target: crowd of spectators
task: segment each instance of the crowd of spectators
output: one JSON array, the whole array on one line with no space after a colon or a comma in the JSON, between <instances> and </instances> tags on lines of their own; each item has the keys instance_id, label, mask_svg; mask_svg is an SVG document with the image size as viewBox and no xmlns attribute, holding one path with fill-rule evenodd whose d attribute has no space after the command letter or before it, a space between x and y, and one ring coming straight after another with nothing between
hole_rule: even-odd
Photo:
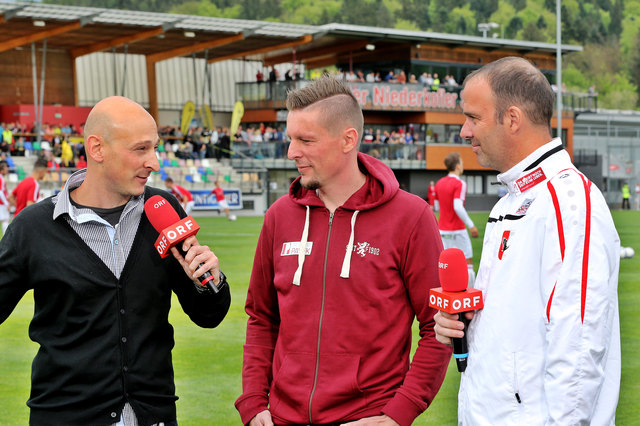
<instances>
[{"instance_id":1,"label":"crowd of spectators","mask_svg":"<svg viewBox=\"0 0 640 426\"><path fill-rule=\"evenodd\" d=\"M230 133L229 128L221 126L211 129L200 127L193 127L184 135L177 126L159 126L160 144L158 150L162 157L163 153L172 153L171 157L182 159L215 159L219 161L233 157L256 158L286 158L288 140L284 126L271 123L240 125L234 135ZM86 166L82 129L67 125L51 126L46 124L41 131L41 139L37 141L35 129L15 123L0 123L0 158L4 159L10 156L30 155L44 157L49 163L51 170L81 168ZM430 128L415 127L410 124L396 126L368 127L364 130L362 151L375 155L380 152L397 152L398 159L404 151L399 145L412 145L433 142L464 143L459 137L457 128L449 131L452 137L435 132ZM416 153L415 158L422 159L419 149ZM385 156L381 154L381 158L395 158L396 155ZM383 148L386 145L397 147L392 149Z\"/></svg>"},{"instance_id":2,"label":"crowd of spectators","mask_svg":"<svg viewBox=\"0 0 640 426\"><path fill-rule=\"evenodd\" d=\"M38 133L35 127L20 123L4 123L0 124L0 158L6 159L11 156L29 156L33 155L45 158L51 169L86 167L86 156L82 136L83 127L77 128L70 124L51 125L46 122L40 130L40 137L37 137Z\"/></svg>"}]
</instances>

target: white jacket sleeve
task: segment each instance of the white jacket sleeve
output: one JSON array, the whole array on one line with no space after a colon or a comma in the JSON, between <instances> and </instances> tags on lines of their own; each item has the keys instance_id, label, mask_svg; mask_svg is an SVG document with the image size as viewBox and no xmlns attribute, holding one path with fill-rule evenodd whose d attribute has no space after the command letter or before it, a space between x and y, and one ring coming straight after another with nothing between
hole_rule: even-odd
<instances>
[{"instance_id":1,"label":"white jacket sleeve","mask_svg":"<svg viewBox=\"0 0 640 426\"><path fill-rule=\"evenodd\" d=\"M616 367L616 361L609 361L612 353L619 351L619 336L617 294L617 284L619 261L619 239L604 199L596 188L574 169L551 179L547 186L550 192L549 213L547 218L541 269L541 289L546 308L546 356L544 382L544 394L549 414L546 424L591 424L595 415L605 422L597 424L613 424L619 389L602 389L606 382L615 383ZM612 392L611 401L602 406L600 392Z\"/></svg>"},{"instance_id":2,"label":"white jacket sleeve","mask_svg":"<svg viewBox=\"0 0 640 426\"><path fill-rule=\"evenodd\" d=\"M474 227L474 223L470 218L464 206L462 199L456 197L453 201L454 210L460 219L465 223L468 228Z\"/></svg>"}]
</instances>

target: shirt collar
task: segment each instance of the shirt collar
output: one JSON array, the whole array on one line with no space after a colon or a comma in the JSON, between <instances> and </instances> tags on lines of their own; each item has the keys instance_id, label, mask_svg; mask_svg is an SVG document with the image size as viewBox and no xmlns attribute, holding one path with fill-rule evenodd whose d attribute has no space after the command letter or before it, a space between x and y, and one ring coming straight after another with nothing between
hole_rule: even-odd
<instances>
[{"instance_id":1,"label":"shirt collar","mask_svg":"<svg viewBox=\"0 0 640 426\"><path fill-rule=\"evenodd\" d=\"M111 226L103 219L98 216L91 209L85 208L76 208L71 202L70 192L80 186L85 179L87 170L82 169L75 172L70 176L62 189L52 200L55 205L52 219L56 220L60 215L67 214L73 220L78 223L83 223L91 221L96 221ZM121 217L123 217L133 210L137 211L141 214L142 210L138 208L140 204L144 202L144 193L138 196L133 196L126 205L122 213Z\"/></svg>"}]
</instances>

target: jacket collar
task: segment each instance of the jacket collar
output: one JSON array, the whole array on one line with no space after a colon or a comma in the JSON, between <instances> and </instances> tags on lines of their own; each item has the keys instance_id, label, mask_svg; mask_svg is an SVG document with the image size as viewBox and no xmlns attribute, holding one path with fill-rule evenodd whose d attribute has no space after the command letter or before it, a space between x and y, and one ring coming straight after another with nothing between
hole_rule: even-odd
<instances>
[{"instance_id":1,"label":"jacket collar","mask_svg":"<svg viewBox=\"0 0 640 426\"><path fill-rule=\"evenodd\" d=\"M526 191L545 181L559 172L561 167L566 167L567 161L571 161L569 155L563 148L561 139L556 138L540 147L520 162L507 171L496 176L500 182L505 185L510 193L518 194Z\"/></svg>"}]
</instances>

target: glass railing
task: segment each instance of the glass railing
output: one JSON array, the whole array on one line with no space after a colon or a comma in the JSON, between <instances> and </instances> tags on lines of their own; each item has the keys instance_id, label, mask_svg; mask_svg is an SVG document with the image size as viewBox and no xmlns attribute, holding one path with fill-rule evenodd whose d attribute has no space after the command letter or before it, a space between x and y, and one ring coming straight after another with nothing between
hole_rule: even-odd
<instances>
[{"instance_id":1,"label":"glass railing","mask_svg":"<svg viewBox=\"0 0 640 426\"><path fill-rule=\"evenodd\" d=\"M445 85L433 86L417 83L400 84L396 83L387 83L349 82L354 95L364 110L411 111L440 111L461 112L459 105L461 86L453 86ZM244 103L245 109L286 109L285 103L288 91L301 88L311 84L311 80L291 81L236 83L236 98ZM563 92L563 109L574 111L597 111L597 94Z\"/></svg>"}]
</instances>

